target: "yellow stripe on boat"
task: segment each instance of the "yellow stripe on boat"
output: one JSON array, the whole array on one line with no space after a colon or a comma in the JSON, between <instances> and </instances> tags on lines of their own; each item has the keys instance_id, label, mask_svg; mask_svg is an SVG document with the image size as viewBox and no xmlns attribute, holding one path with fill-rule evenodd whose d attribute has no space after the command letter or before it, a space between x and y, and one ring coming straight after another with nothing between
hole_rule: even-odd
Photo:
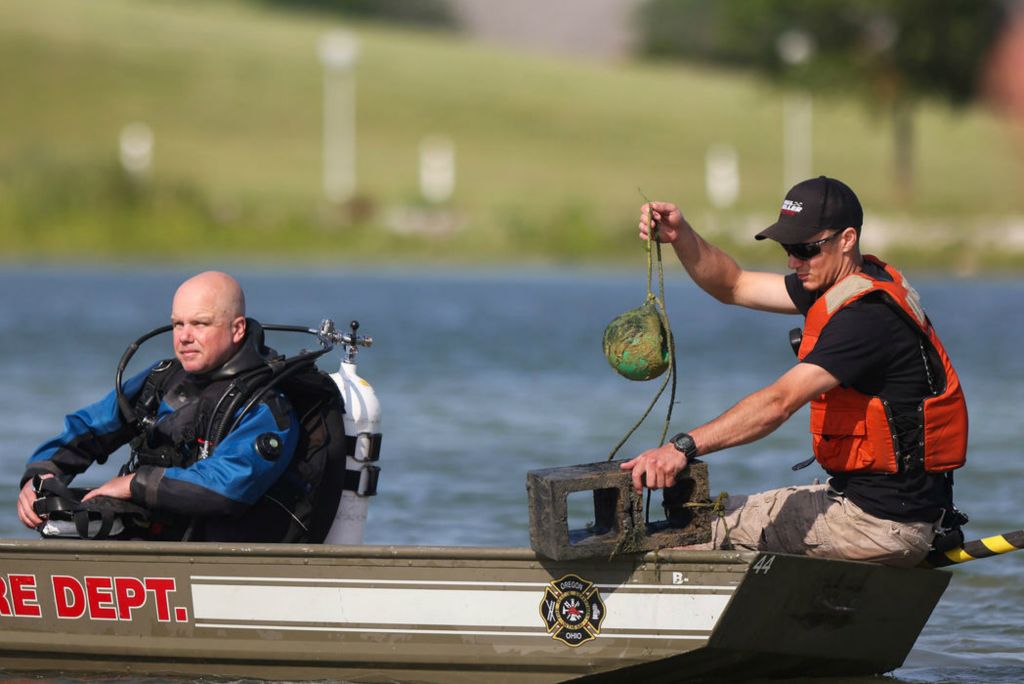
<instances>
[{"instance_id":1,"label":"yellow stripe on boat","mask_svg":"<svg viewBox=\"0 0 1024 684\"><path fill-rule=\"evenodd\" d=\"M1018 550L1018 548L1008 542L1003 535L997 535L992 537L984 538L980 540L983 545L994 553L1000 554L1016 550Z\"/></svg>"},{"instance_id":2,"label":"yellow stripe on boat","mask_svg":"<svg viewBox=\"0 0 1024 684\"><path fill-rule=\"evenodd\" d=\"M945 556L953 563L961 563L977 559L965 551L962 547L958 547L945 552Z\"/></svg>"}]
</instances>

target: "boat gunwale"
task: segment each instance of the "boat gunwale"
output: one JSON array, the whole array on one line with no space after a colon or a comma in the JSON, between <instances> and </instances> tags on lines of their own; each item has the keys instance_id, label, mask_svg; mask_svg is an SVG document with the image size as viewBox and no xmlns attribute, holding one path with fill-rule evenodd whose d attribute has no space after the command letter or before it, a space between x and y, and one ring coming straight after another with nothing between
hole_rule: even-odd
<instances>
[{"instance_id":1,"label":"boat gunwale","mask_svg":"<svg viewBox=\"0 0 1024 684\"><path fill-rule=\"evenodd\" d=\"M59 555L67 554L82 555L168 556L177 557L260 556L287 558L358 558L444 560L505 560L572 565L629 561L647 563L691 563L733 565L749 565L761 554L750 551L711 551L664 549L638 554L624 554L609 558L597 557L557 562L526 547L377 545L328 545L263 544L204 542L163 542L71 540L34 540L0 539L0 553Z\"/></svg>"}]
</instances>

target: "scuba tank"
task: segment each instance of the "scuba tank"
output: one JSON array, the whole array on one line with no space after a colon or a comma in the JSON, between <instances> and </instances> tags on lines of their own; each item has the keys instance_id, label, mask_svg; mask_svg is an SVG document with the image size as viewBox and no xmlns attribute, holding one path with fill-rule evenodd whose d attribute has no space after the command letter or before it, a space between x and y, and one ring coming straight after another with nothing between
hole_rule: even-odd
<instances>
[{"instance_id":1,"label":"scuba tank","mask_svg":"<svg viewBox=\"0 0 1024 684\"><path fill-rule=\"evenodd\" d=\"M351 334L334 334L334 339L345 344L345 354L338 371L329 376L337 385L345 406L344 424L346 437L346 471L358 475L358 481L343 490L335 517L324 543L335 544L362 544L370 496L375 495L380 469L376 464L379 459L381 439L381 408L375 392L370 384L358 375L355 360L358 346L370 347L373 338L357 335L358 321L351 321Z\"/></svg>"}]
</instances>

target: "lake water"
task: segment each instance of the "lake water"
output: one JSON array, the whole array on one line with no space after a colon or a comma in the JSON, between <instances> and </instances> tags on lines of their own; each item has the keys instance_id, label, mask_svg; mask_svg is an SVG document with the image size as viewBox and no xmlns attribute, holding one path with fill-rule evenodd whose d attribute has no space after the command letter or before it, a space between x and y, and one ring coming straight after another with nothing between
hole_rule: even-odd
<instances>
[{"instance_id":1,"label":"lake water","mask_svg":"<svg viewBox=\"0 0 1024 684\"><path fill-rule=\"evenodd\" d=\"M642 413L657 388L656 383L632 383L614 374L601 353L601 332L614 316L643 302L645 272L607 274L594 271L465 272L452 275L340 269L284 272L234 269L247 292L250 315L265 322L316 326L325 316L343 327L353 318L376 342L358 356L360 374L373 384L384 409L380 491L371 506L365 541L378 544L528 546L525 473L532 469L600 461ZM0 536L30 539L35 534L19 525L15 512L16 488L26 458L41 441L59 432L63 413L95 400L112 387L116 363L128 343L168 320L170 299L177 284L191 273L170 269L33 268L0 266L0 422L5 436L0 474ZM913 280L960 373L971 409L970 466L957 474L957 504L970 515L969 539L1024 528L1021 488L1024 483L1024 315L1024 280L966 280L917 278ZM722 306L697 289L674 264L667 275L667 306L678 342L679 388L672 430L688 429L719 414L743 396L773 380L794 362L786 334L802 320ZM888 682L1017 683L1024 682L1024 552L962 565L906 663ZM766 440L708 457L712 490L739 493L808 482L821 474L816 466L794 473L789 466L809 455L806 408ZM629 456L656 444L666 410L663 401L621 454ZM166 336L147 343L136 364L170 353ZM99 484L123 461L123 454L76 483ZM332 371L340 359L335 352L320 365ZM278 347L310 345L307 339L294 339ZM843 680L847 684L878 681L868 678Z\"/></svg>"}]
</instances>

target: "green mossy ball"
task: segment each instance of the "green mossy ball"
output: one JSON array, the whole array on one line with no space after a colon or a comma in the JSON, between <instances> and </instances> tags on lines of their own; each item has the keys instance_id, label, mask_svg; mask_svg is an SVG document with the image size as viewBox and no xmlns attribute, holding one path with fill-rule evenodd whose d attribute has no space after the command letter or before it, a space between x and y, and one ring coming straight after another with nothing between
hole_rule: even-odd
<instances>
[{"instance_id":1,"label":"green mossy ball","mask_svg":"<svg viewBox=\"0 0 1024 684\"><path fill-rule=\"evenodd\" d=\"M644 305L626 312L616 318L606 327L603 338L604 353L610 364L619 374L631 380L649 380L659 376L669 367L669 355L667 339L657 308L653 301L648 301Z\"/></svg>"}]
</instances>

